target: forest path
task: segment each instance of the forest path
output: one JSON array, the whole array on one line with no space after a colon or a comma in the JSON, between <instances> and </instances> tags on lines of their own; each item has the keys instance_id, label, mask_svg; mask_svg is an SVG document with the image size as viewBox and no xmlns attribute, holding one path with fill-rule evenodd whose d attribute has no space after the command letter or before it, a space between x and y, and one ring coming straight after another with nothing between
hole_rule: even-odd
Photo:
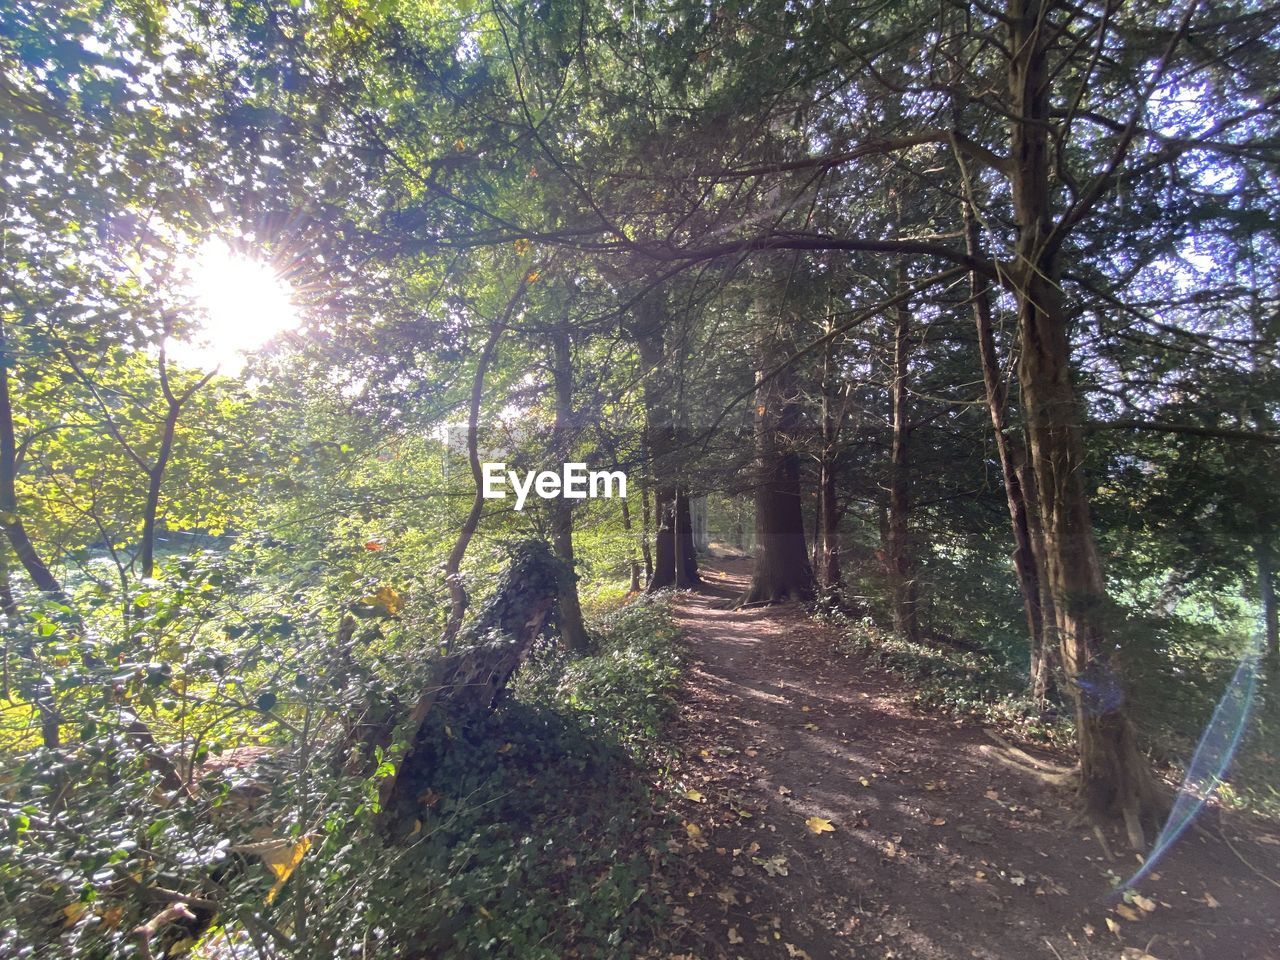
<instances>
[{"instance_id":1,"label":"forest path","mask_svg":"<svg viewBox=\"0 0 1280 960\"><path fill-rule=\"evenodd\" d=\"M838 636L791 605L735 610L732 603L746 586L750 561L729 560L707 569L704 591L681 595L675 606L694 659L675 732L682 758L675 773L689 792L680 802L687 829L675 846L684 855L670 885L677 931L672 955L702 958L977 958L981 960L1280 957L1280 891L1247 869L1224 845L1189 833L1139 886L1150 912L1110 896L1112 875L1126 877L1139 865L1112 834L1108 854L1090 829L1074 821L1063 790L997 760L981 724L917 712L904 681L837 651ZM1272 876L1280 876L1280 837L1253 832L1253 840L1232 836L1238 850ZM805 822L813 816L829 821L834 830L814 834ZM1069 759L1029 748L1029 752L1058 765Z\"/></svg>"}]
</instances>

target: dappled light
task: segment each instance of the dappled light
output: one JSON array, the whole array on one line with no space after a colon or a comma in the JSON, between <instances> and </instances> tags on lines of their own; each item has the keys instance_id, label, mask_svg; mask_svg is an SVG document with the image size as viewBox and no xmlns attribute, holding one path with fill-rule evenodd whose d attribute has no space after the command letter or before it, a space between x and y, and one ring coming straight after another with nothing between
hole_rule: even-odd
<instances>
[{"instance_id":1,"label":"dappled light","mask_svg":"<svg viewBox=\"0 0 1280 960\"><path fill-rule=\"evenodd\" d=\"M1280 960L1280 6L1253 0L776 0L628 2L613 0L78 0L0 0L0 959L109 960Z\"/></svg>"}]
</instances>

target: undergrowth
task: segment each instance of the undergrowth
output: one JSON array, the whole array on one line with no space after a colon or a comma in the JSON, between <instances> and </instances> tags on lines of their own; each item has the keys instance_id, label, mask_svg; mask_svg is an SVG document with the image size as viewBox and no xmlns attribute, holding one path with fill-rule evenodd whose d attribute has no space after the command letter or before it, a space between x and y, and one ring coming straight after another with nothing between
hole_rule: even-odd
<instances>
[{"instance_id":1,"label":"undergrowth","mask_svg":"<svg viewBox=\"0 0 1280 960\"><path fill-rule=\"evenodd\" d=\"M647 785L664 721L672 710L682 665L677 630L664 601L643 599L599 617L590 624L598 651L590 657L569 660L550 647L535 653L514 686L513 694L482 726L455 731L420 800L421 816L406 847L389 850L356 838L329 851L332 859L317 870L328 890L316 890L307 956L412 957L623 958L663 922L662 898L652 881L664 855L663 822Z\"/></svg>"},{"instance_id":2,"label":"undergrowth","mask_svg":"<svg viewBox=\"0 0 1280 960\"><path fill-rule=\"evenodd\" d=\"M1065 744L1072 742L1074 724L1067 713L1051 709L1046 711L1026 694L1025 667L990 651L910 642L882 629L870 618L855 619L838 612L823 612L820 617L840 630L835 652L851 657L860 656L912 682L911 701L919 708L958 716L975 717L1004 726L1013 726L1030 739Z\"/></svg>"}]
</instances>

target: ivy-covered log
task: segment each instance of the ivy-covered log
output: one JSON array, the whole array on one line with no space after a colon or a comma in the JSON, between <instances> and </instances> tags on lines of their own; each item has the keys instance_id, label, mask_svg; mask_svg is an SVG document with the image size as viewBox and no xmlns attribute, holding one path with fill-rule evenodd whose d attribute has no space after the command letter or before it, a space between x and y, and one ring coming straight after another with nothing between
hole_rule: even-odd
<instances>
[{"instance_id":1,"label":"ivy-covered log","mask_svg":"<svg viewBox=\"0 0 1280 960\"><path fill-rule=\"evenodd\" d=\"M460 727L491 712L548 622L557 598L564 567L543 541L528 540L513 547L511 562L493 595L458 638L455 651L439 659L431 678L401 728L408 746L395 774L383 782L380 793L383 821L390 834L412 809L416 786L433 765L439 733L448 723Z\"/></svg>"}]
</instances>

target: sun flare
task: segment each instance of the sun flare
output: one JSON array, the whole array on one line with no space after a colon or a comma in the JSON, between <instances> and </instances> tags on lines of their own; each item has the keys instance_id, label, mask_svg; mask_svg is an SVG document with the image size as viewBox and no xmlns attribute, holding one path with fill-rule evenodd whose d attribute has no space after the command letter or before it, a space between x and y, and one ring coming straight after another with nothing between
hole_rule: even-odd
<instances>
[{"instance_id":1,"label":"sun flare","mask_svg":"<svg viewBox=\"0 0 1280 960\"><path fill-rule=\"evenodd\" d=\"M187 271L187 292L202 315L189 341L180 348L180 360L204 367L217 366L225 372L235 372L243 363L245 354L259 349L277 335L298 326L298 315L291 288L279 271L269 263L236 250L223 241L214 239L205 243L192 259Z\"/></svg>"}]
</instances>

